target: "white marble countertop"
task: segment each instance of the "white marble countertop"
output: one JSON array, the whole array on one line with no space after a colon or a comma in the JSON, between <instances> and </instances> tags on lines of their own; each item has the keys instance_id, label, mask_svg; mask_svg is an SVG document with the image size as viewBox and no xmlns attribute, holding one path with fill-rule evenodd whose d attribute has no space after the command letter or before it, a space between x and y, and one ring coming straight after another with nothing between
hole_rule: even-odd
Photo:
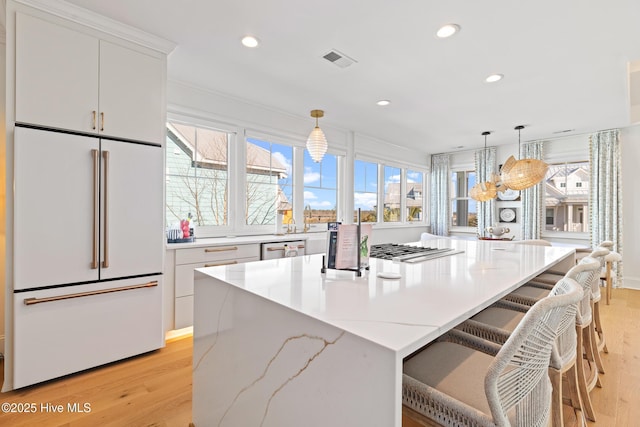
<instances>
[{"instance_id":1,"label":"white marble countertop","mask_svg":"<svg viewBox=\"0 0 640 427\"><path fill-rule=\"evenodd\" d=\"M182 243L165 243L167 249L180 249L207 246L214 246L234 244L249 244L292 241L313 239L316 238L326 239L326 232L315 232L313 233L302 233L275 235L277 234L259 235L232 236L197 238L194 242Z\"/></svg>"},{"instance_id":2,"label":"white marble countertop","mask_svg":"<svg viewBox=\"0 0 640 427\"><path fill-rule=\"evenodd\" d=\"M465 252L416 264L400 263L386 260L372 259L370 269L360 277L349 271L328 270L326 274L321 274L322 255L278 259L226 266L197 269L202 273L331 325L395 351L398 356L405 357L546 269L562 261L574 263L574 248L520 245L504 241L471 241L447 239L427 240L425 246L442 248L449 247ZM401 280L378 279L377 274L382 271L400 273Z\"/></svg>"}]
</instances>

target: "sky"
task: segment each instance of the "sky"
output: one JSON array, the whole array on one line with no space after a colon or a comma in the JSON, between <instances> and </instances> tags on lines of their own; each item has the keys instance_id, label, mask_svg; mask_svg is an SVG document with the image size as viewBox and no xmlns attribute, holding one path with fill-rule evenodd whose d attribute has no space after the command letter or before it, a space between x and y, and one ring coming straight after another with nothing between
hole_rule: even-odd
<instances>
[{"instance_id":1,"label":"sky","mask_svg":"<svg viewBox=\"0 0 640 427\"><path fill-rule=\"evenodd\" d=\"M304 154L304 206L309 206L313 209L334 209L336 205L337 191L337 156L327 153L323 158L322 162L318 163L313 162L306 148ZM370 209L377 204L377 164L356 160L354 170L354 208L366 210ZM291 198L291 178L293 150L291 146L284 145L253 139L247 139L251 143L257 145L272 153L272 158L286 166L288 177L279 181L288 198ZM390 183L400 183L401 169L395 167L385 166L384 179L385 186ZM408 170L407 182L422 182L422 173Z\"/></svg>"}]
</instances>

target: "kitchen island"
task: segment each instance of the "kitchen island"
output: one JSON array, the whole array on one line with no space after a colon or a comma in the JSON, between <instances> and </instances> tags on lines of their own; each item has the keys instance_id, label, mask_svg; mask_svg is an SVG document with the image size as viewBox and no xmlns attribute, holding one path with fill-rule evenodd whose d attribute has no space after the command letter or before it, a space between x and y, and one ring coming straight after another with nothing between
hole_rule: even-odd
<instances>
[{"instance_id":1,"label":"kitchen island","mask_svg":"<svg viewBox=\"0 0 640 427\"><path fill-rule=\"evenodd\" d=\"M401 426L401 388L403 359L546 269L565 271L576 263L573 248L519 245L509 242L485 242L439 239L425 242L427 246L465 251L454 255L412 264L376 259L370 259L370 269L358 278L353 272L329 270L321 275L322 254L202 269L195 271L195 300L193 382L193 420L196 426ZM377 277L382 272L399 274L401 279L393 280Z\"/></svg>"}]
</instances>

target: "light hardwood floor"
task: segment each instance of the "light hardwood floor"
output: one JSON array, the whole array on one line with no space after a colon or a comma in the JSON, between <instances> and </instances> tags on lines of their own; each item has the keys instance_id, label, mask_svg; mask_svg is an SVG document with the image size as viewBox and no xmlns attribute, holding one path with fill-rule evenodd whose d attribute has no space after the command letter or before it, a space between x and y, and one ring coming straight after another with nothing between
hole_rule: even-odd
<instances>
[{"instance_id":1,"label":"light hardwood floor","mask_svg":"<svg viewBox=\"0 0 640 427\"><path fill-rule=\"evenodd\" d=\"M187 427L191 419L191 370L192 338L183 338L169 343L161 350L49 382L0 395L0 402L22 404L36 403L38 411L34 414L0 413L0 426L56 426L75 427L79 426L150 427ZM601 313L606 334L609 353L604 355L606 374L601 376L603 388L593 390L592 397L599 422L588 425L606 427L631 427L640 424L640 291L615 289L610 306L603 305ZM72 413L67 410L67 403L86 403L91 405L91 413ZM46 413L41 410L41 405L48 403L65 407L63 413ZM575 424L570 411L565 411L566 426ZM416 425L406 421L404 427L411 427Z\"/></svg>"}]
</instances>

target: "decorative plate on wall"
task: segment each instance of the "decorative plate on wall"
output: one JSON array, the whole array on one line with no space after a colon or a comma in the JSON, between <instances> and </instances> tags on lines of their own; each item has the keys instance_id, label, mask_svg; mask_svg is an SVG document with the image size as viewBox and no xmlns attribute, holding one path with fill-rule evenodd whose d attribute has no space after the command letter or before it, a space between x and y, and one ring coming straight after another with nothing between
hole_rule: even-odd
<instances>
[{"instance_id":1,"label":"decorative plate on wall","mask_svg":"<svg viewBox=\"0 0 640 427\"><path fill-rule=\"evenodd\" d=\"M507 201L511 201L516 200L520 197L520 192L516 190L508 189L503 192L498 192L497 195L499 200Z\"/></svg>"},{"instance_id":2,"label":"decorative plate on wall","mask_svg":"<svg viewBox=\"0 0 640 427\"><path fill-rule=\"evenodd\" d=\"M511 223L516 221L516 212L514 208L502 208L500 209L499 210L499 217L501 221L507 223Z\"/></svg>"}]
</instances>

